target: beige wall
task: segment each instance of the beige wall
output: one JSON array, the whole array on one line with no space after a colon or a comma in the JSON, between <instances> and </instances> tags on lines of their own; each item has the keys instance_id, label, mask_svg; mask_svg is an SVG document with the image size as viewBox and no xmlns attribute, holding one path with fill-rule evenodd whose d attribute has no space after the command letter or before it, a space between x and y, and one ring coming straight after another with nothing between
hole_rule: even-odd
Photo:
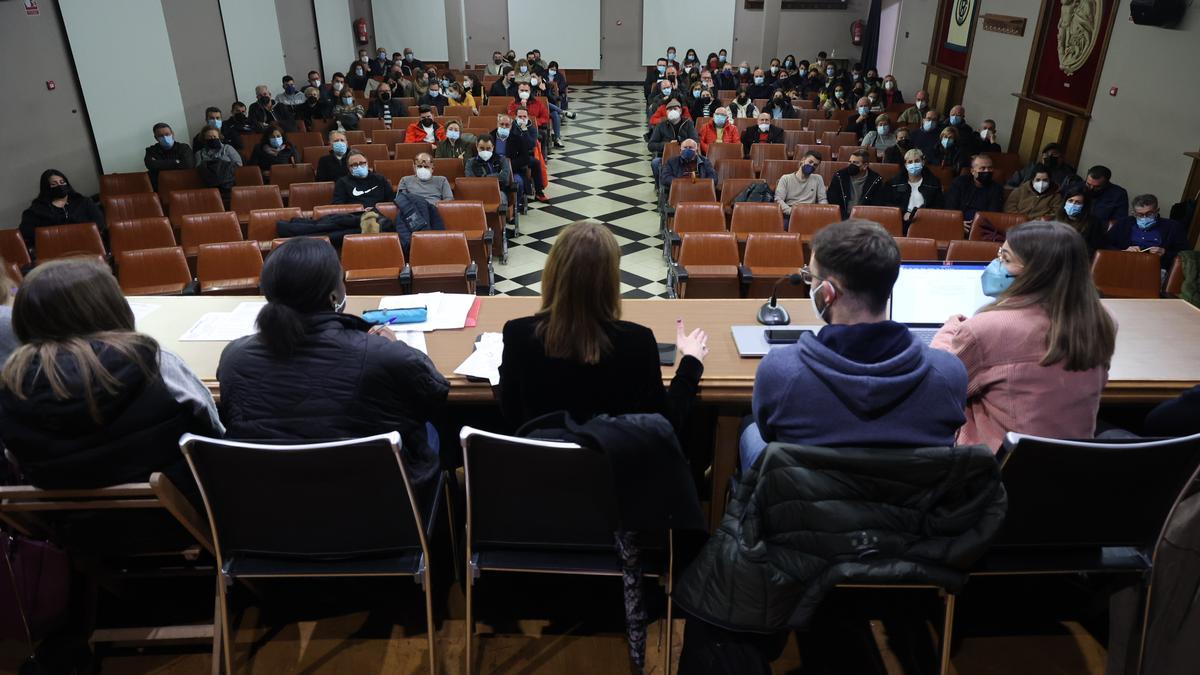
<instances>
[{"instance_id":1,"label":"beige wall","mask_svg":"<svg viewBox=\"0 0 1200 675\"><path fill-rule=\"evenodd\" d=\"M849 0L847 10L782 10L778 28L778 55L762 54L763 10L746 10L744 3L738 0L735 15L734 44L730 54L736 64L745 59L752 65L765 65L773 55L782 58L789 53L794 54L797 60L805 59L814 60L818 51L823 50L840 59L856 60L861 54L861 48L852 45L849 24L858 19L866 21L870 0ZM700 53L701 59L710 51L718 51L714 48Z\"/></svg>"},{"instance_id":2,"label":"beige wall","mask_svg":"<svg viewBox=\"0 0 1200 675\"><path fill-rule=\"evenodd\" d=\"M1014 93L1019 93L1023 87L1025 71L1031 55L1037 14L1040 10L1039 0L987 0L986 12L1022 17L1031 17L1024 37L984 31L980 25L976 27L963 104L966 108L967 123L977 127L981 119L990 118L997 121L997 141L1003 148L1007 148L1016 111L1018 100Z\"/></svg>"},{"instance_id":3,"label":"beige wall","mask_svg":"<svg viewBox=\"0 0 1200 675\"><path fill-rule=\"evenodd\" d=\"M901 4L895 53L891 70L907 100L911 100L917 91L923 86L925 70L924 63L928 57L939 0L902 0Z\"/></svg>"},{"instance_id":4,"label":"beige wall","mask_svg":"<svg viewBox=\"0 0 1200 675\"><path fill-rule=\"evenodd\" d=\"M191 144L191 140L204 124L204 109L212 105L221 108L223 116L228 116L234 97L234 86L228 51L225 40L211 37L223 35L223 26L218 3L192 0L163 0L164 17L180 83L180 90L188 126L184 142ZM146 130L146 146L153 141L150 131Z\"/></svg>"}]
</instances>

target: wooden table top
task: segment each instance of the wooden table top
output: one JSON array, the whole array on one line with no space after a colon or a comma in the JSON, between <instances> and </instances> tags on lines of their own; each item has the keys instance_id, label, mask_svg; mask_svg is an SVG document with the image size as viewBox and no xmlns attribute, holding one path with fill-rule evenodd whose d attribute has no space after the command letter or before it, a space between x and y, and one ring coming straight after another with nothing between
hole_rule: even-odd
<instances>
[{"instance_id":1,"label":"wooden table top","mask_svg":"<svg viewBox=\"0 0 1200 675\"><path fill-rule=\"evenodd\" d=\"M1104 399L1108 403L1150 402L1169 399L1200 382L1200 350L1195 347L1200 336L1200 311L1181 300L1117 300L1103 300L1119 325L1117 344ZM759 359L739 357L729 326L755 324L754 316L762 300L648 300L623 300L623 318L650 327L660 342L675 342L675 318L682 317L688 329L701 328L708 332L710 350L699 396L702 402L748 404ZM130 298L135 302L160 306L139 322L139 329L156 338L164 347L179 354L210 388L216 392L216 368L224 342L180 342L178 338L204 313L230 310L240 303L262 298L226 296ZM540 305L540 297L484 297L475 327L426 333L428 352L436 367L451 381L451 401L489 403L494 397L486 382L474 382L451 373L472 350L475 337L482 332L499 332L508 319L532 314ZM785 299L780 302L791 312L793 326L818 323L808 299ZM377 307L378 296L354 296L349 299L346 312L357 313ZM664 380L668 382L675 372L673 367L663 369Z\"/></svg>"}]
</instances>

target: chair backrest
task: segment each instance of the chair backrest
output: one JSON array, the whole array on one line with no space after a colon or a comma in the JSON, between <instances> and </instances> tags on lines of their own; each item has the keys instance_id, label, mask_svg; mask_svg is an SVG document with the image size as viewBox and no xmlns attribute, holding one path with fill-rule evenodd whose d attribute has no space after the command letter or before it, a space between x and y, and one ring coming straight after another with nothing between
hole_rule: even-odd
<instances>
[{"instance_id":1,"label":"chair backrest","mask_svg":"<svg viewBox=\"0 0 1200 675\"><path fill-rule=\"evenodd\" d=\"M1133 546L1147 553L1157 540L1172 505L1200 463L1200 435L1179 438L1123 440L1111 442L1058 440L1008 433L1003 447L1008 454L1003 463L1002 476L1008 496L1008 507L1003 527L992 547L1075 548L1106 546Z\"/></svg>"},{"instance_id":2,"label":"chair backrest","mask_svg":"<svg viewBox=\"0 0 1200 675\"><path fill-rule=\"evenodd\" d=\"M145 193L154 193L153 187L150 181L148 172L141 171L137 172L104 174L100 176L100 194L102 200L112 196Z\"/></svg>"},{"instance_id":3,"label":"chair backrest","mask_svg":"<svg viewBox=\"0 0 1200 675\"><path fill-rule=\"evenodd\" d=\"M259 186L264 185L263 175L261 169L256 165L240 166L235 169L235 186Z\"/></svg>"},{"instance_id":4,"label":"chair backrest","mask_svg":"<svg viewBox=\"0 0 1200 675\"><path fill-rule=\"evenodd\" d=\"M182 228L182 218L186 215L198 213L220 213L226 210L217 187L191 190L181 190L172 193L170 215L171 225L177 229ZM236 221L236 213L233 217Z\"/></svg>"},{"instance_id":5,"label":"chair backrest","mask_svg":"<svg viewBox=\"0 0 1200 675\"><path fill-rule=\"evenodd\" d=\"M352 130L350 131L345 131L348 145L352 147L356 145L362 145L367 143L367 132L362 130Z\"/></svg>"},{"instance_id":6,"label":"chair backrest","mask_svg":"<svg viewBox=\"0 0 1200 675\"><path fill-rule=\"evenodd\" d=\"M719 202L713 201L711 202L682 202L677 205L673 226L675 231L679 233L690 232L726 232L724 213Z\"/></svg>"},{"instance_id":7,"label":"chair backrest","mask_svg":"<svg viewBox=\"0 0 1200 675\"><path fill-rule=\"evenodd\" d=\"M123 292L128 295L171 295L180 294L191 283L192 278L183 249L177 245L164 247L127 250L115 254L118 270L118 280Z\"/></svg>"},{"instance_id":8,"label":"chair backrest","mask_svg":"<svg viewBox=\"0 0 1200 675\"><path fill-rule=\"evenodd\" d=\"M750 146L750 159L756 171L761 171L763 162L769 159L778 160L787 160L786 148L786 144L782 143L756 143Z\"/></svg>"},{"instance_id":9,"label":"chair backrest","mask_svg":"<svg viewBox=\"0 0 1200 675\"><path fill-rule=\"evenodd\" d=\"M767 232L774 233L784 233L784 220L781 206L776 202L765 203L761 202L740 202L733 204L733 211L730 230L735 233Z\"/></svg>"},{"instance_id":10,"label":"chair backrest","mask_svg":"<svg viewBox=\"0 0 1200 675\"><path fill-rule=\"evenodd\" d=\"M401 455L401 441L397 431L382 435L340 441L294 445L274 445L210 439L187 434L179 442L200 489L209 517L219 565L231 558L246 555L332 560L418 550L429 553L415 497Z\"/></svg>"},{"instance_id":11,"label":"chair backrest","mask_svg":"<svg viewBox=\"0 0 1200 675\"><path fill-rule=\"evenodd\" d=\"M359 204L328 204L315 206L312 210L312 219L317 220L327 216L348 213L354 213L363 211L365 207Z\"/></svg>"},{"instance_id":12,"label":"chair backrest","mask_svg":"<svg viewBox=\"0 0 1200 675\"><path fill-rule=\"evenodd\" d=\"M821 119L814 117L809 119L806 125L807 129L813 131L818 139L822 138L825 133L836 133L840 131L841 126L837 120L828 119Z\"/></svg>"},{"instance_id":13,"label":"chair backrest","mask_svg":"<svg viewBox=\"0 0 1200 675\"><path fill-rule=\"evenodd\" d=\"M263 243L269 242L278 236L277 221L302 217L302 210L298 207L282 207L284 208L261 209L251 210L247 228L247 239Z\"/></svg>"},{"instance_id":14,"label":"chair backrest","mask_svg":"<svg viewBox=\"0 0 1200 675\"><path fill-rule=\"evenodd\" d=\"M734 203L734 199L744 191L750 185L754 183L765 183L763 179L745 178L730 178L725 181L722 187L720 198L723 210L731 210Z\"/></svg>"},{"instance_id":15,"label":"chair backrest","mask_svg":"<svg viewBox=\"0 0 1200 675\"><path fill-rule=\"evenodd\" d=\"M157 176L158 193L163 206L169 211L171 207L171 200L169 196L176 191L201 189L206 187L197 170L193 169L161 170Z\"/></svg>"},{"instance_id":16,"label":"chair backrest","mask_svg":"<svg viewBox=\"0 0 1200 675\"><path fill-rule=\"evenodd\" d=\"M326 154L331 152L330 146L316 145L302 147L299 159L299 161L316 165L318 164L321 157Z\"/></svg>"},{"instance_id":17,"label":"chair backrest","mask_svg":"<svg viewBox=\"0 0 1200 675\"><path fill-rule=\"evenodd\" d=\"M664 144L662 154L662 163L664 164L673 157L678 156L681 152L681 145L676 141L671 141Z\"/></svg>"},{"instance_id":18,"label":"chair backrest","mask_svg":"<svg viewBox=\"0 0 1200 675\"><path fill-rule=\"evenodd\" d=\"M164 216L164 213L158 195L152 192L146 192L102 197L102 203L106 220L110 222L140 218Z\"/></svg>"},{"instance_id":19,"label":"chair backrest","mask_svg":"<svg viewBox=\"0 0 1200 675\"><path fill-rule=\"evenodd\" d=\"M733 122L743 136L747 131L755 126L757 122L756 117L738 117L733 120Z\"/></svg>"},{"instance_id":20,"label":"chair backrest","mask_svg":"<svg viewBox=\"0 0 1200 675\"><path fill-rule=\"evenodd\" d=\"M31 264L31 259L27 246L18 229L12 228L0 229L0 254L8 263L17 265L21 268Z\"/></svg>"},{"instance_id":21,"label":"chair backrest","mask_svg":"<svg viewBox=\"0 0 1200 675\"><path fill-rule=\"evenodd\" d=\"M798 170L800 162L797 160L766 160L758 176L765 181L773 191L775 189L781 177Z\"/></svg>"},{"instance_id":22,"label":"chair backrest","mask_svg":"<svg viewBox=\"0 0 1200 675\"><path fill-rule=\"evenodd\" d=\"M793 119L786 119L788 118L774 120L775 125L786 131L795 131L804 129L805 121L802 117L798 117Z\"/></svg>"},{"instance_id":23,"label":"chair backrest","mask_svg":"<svg viewBox=\"0 0 1200 675\"><path fill-rule=\"evenodd\" d=\"M878 223L895 237L903 236L903 228L902 213L899 207L858 205L851 208L850 217L856 219L863 219Z\"/></svg>"},{"instance_id":24,"label":"chair backrest","mask_svg":"<svg viewBox=\"0 0 1200 675\"><path fill-rule=\"evenodd\" d=\"M1164 289L1165 293L1173 297L1177 297L1181 294L1184 277L1181 257L1177 256L1173 262L1166 281Z\"/></svg>"},{"instance_id":25,"label":"chair backrest","mask_svg":"<svg viewBox=\"0 0 1200 675\"><path fill-rule=\"evenodd\" d=\"M434 158L432 170L434 175L446 177L451 186L452 190L456 187L458 178L465 177L465 166L463 161L458 158Z\"/></svg>"},{"instance_id":26,"label":"chair backrest","mask_svg":"<svg viewBox=\"0 0 1200 675\"><path fill-rule=\"evenodd\" d=\"M867 162L875 162L877 158L876 150L872 148L860 146L856 144L837 146L837 152L836 156L839 161L844 162L849 162L849 159L853 153L861 150L867 152Z\"/></svg>"},{"instance_id":27,"label":"chair backrest","mask_svg":"<svg viewBox=\"0 0 1200 675\"><path fill-rule=\"evenodd\" d=\"M96 224L88 222L35 228L36 252L38 261L42 262L59 258L81 255L92 255L105 256L106 252Z\"/></svg>"},{"instance_id":28,"label":"chair backrest","mask_svg":"<svg viewBox=\"0 0 1200 675\"><path fill-rule=\"evenodd\" d=\"M714 166L719 168L719 163L724 160L729 160L734 159L739 160L743 159L744 149L740 143L729 143L717 142L710 145L707 156Z\"/></svg>"},{"instance_id":29,"label":"chair backrest","mask_svg":"<svg viewBox=\"0 0 1200 675\"><path fill-rule=\"evenodd\" d=\"M314 131L306 131L304 132L293 132L288 135L289 142L295 147L307 148L313 146L326 146L326 150L328 148L326 135L320 132Z\"/></svg>"},{"instance_id":30,"label":"chair backrest","mask_svg":"<svg viewBox=\"0 0 1200 675\"><path fill-rule=\"evenodd\" d=\"M406 133L406 129L396 124L393 119L393 129L379 129L371 131L371 143L373 146L377 145L389 149L395 145L403 142Z\"/></svg>"},{"instance_id":31,"label":"chair backrest","mask_svg":"<svg viewBox=\"0 0 1200 675\"><path fill-rule=\"evenodd\" d=\"M271 167L270 176L270 184L278 186L280 190L288 190L293 183L302 183L314 181L316 175L312 164L307 162L292 165L288 164L282 164Z\"/></svg>"},{"instance_id":32,"label":"chair backrest","mask_svg":"<svg viewBox=\"0 0 1200 675\"><path fill-rule=\"evenodd\" d=\"M248 222L251 211L257 209L282 208L284 206L279 187L274 185L244 186L234 186L231 191L231 208L240 222Z\"/></svg>"},{"instance_id":33,"label":"chair backrest","mask_svg":"<svg viewBox=\"0 0 1200 675\"><path fill-rule=\"evenodd\" d=\"M443 221L446 230L470 233L478 233L487 229L487 218L483 202L475 200L444 200L437 203L436 208Z\"/></svg>"},{"instance_id":34,"label":"chair backrest","mask_svg":"<svg viewBox=\"0 0 1200 675\"><path fill-rule=\"evenodd\" d=\"M382 160L386 161L391 159L387 145L361 144L353 147L353 149L362 153L368 161L369 168L373 169L376 162Z\"/></svg>"},{"instance_id":35,"label":"chair backrest","mask_svg":"<svg viewBox=\"0 0 1200 675\"><path fill-rule=\"evenodd\" d=\"M469 546L473 552L491 547L587 549L612 550L612 533L617 524L615 489L610 477L609 459L604 453L572 443L519 438L482 431L466 426L460 431L466 492ZM521 468L530 466L540 467L535 473Z\"/></svg>"},{"instance_id":36,"label":"chair backrest","mask_svg":"<svg viewBox=\"0 0 1200 675\"><path fill-rule=\"evenodd\" d=\"M752 161L744 159L720 159L715 166L717 176L716 183L718 192L724 189L724 185L727 180L737 178L754 178L756 174Z\"/></svg>"},{"instance_id":37,"label":"chair backrest","mask_svg":"<svg viewBox=\"0 0 1200 675\"><path fill-rule=\"evenodd\" d=\"M109 230L111 251L115 258L122 252L135 250L177 246L170 220L165 217L150 217L110 222Z\"/></svg>"},{"instance_id":38,"label":"chair backrest","mask_svg":"<svg viewBox=\"0 0 1200 675\"><path fill-rule=\"evenodd\" d=\"M795 233L773 232L751 232L748 237L742 263L748 268L791 268L794 274L804 265L804 252L801 236Z\"/></svg>"},{"instance_id":39,"label":"chair backrest","mask_svg":"<svg viewBox=\"0 0 1200 675\"><path fill-rule=\"evenodd\" d=\"M990 224L990 229L1003 239L1006 235L1007 231L1018 225L1028 222L1029 218L1023 214L1015 213L978 211L973 218L968 239L975 241L982 240L988 232L983 223Z\"/></svg>"},{"instance_id":40,"label":"chair backrest","mask_svg":"<svg viewBox=\"0 0 1200 675\"><path fill-rule=\"evenodd\" d=\"M731 233L695 232L681 235L682 243L679 258L679 265L686 267L691 265L708 266L737 266L740 262L740 258L735 235Z\"/></svg>"},{"instance_id":41,"label":"chair backrest","mask_svg":"<svg viewBox=\"0 0 1200 675\"><path fill-rule=\"evenodd\" d=\"M852 132L842 132L838 130L843 126L839 123L835 122L836 126L834 130L828 130L823 132L820 136L822 145L828 146L831 150L845 146L855 146L858 142L856 135Z\"/></svg>"},{"instance_id":42,"label":"chair backrest","mask_svg":"<svg viewBox=\"0 0 1200 675\"><path fill-rule=\"evenodd\" d=\"M950 240L964 239L963 220L963 213L958 210L924 208L918 209L911 222L908 233L909 237L919 237L932 238L938 241L939 246L946 246Z\"/></svg>"},{"instance_id":43,"label":"chair backrest","mask_svg":"<svg viewBox=\"0 0 1200 675\"><path fill-rule=\"evenodd\" d=\"M297 207L305 211L310 211L316 206L331 203L333 196L334 182L328 181L320 182L291 183L287 206Z\"/></svg>"},{"instance_id":44,"label":"chair backrest","mask_svg":"<svg viewBox=\"0 0 1200 675\"><path fill-rule=\"evenodd\" d=\"M494 204L497 209L501 200L501 193L497 177L459 177L454 186L454 193L457 199L482 201L485 205L485 210L492 211L488 206Z\"/></svg>"},{"instance_id":45,"label":"chair backrest","mask_svg":"<svg viewBox=\"0 0 1200 675\"><path fill-rule=\"evenodd\" d=\"M411 162L421 153L427 153L432 154L430 145L426 143L396 143L394 151L394 160L407 160Z\"/></svg>"},{"instance_id":46,"label":"chair backrest","mask_svg":"<svg viewBox=\"0 0 1200 675\"><path fill-rule=\"evenodd\" d=\"M1092 273L1095 284L1102 296L1114 298L1159 298L1160 280L1160 257L1149 253L1111 250L1098 250L1092 263Z\"/></svg>"},{"instance_id":47,"label":"chair backrest","mask_svg":"<svg viewBox=\"0 0 1200 675\"><path fill-rule=\"evenodd\" d=\"M359 120L359 130L366 132L372 132L385 128L382 118L368 117L364 117ZM365 108L369 106L369 99L363 98L360 102Z\"/></svg>"},{"instance_id":48,"label":"chair backrest","mask_svg":"<svg viewBox=\"0 0 1200 675\"><path fill-rule=\"evenodd\" d=\"M194 253L196 248L203 244L241 241L243 238L241 228L235 213L231 212L190 214L182 216L181 231L181 244L190 253Z\"/></svg>"},{"instance_id":49,"label":"chair backrest","mask_svg":"<svg viewBox=\"0 0 1200 675\"><path fill-rule=\"evenodd\" d=\"M406 176L415 174L415 168L412 159L397 159L393 160L379 160L375 162L374 171L385 177L394 188Z\"/></svg>"},{"instance_id":50,"label":"chair backrest","mask_svg":"<svg viewBox=\"0 0 1200 675\"><path fill-rule=\"evenodd\" d=\"M816 144L815 132L808 130L790 130L785 130L785 146L789 157L794 157L798 158L795 152L797 145L812 145Z\"/></svg>"},{"instance_id":51,"label":"chair backrest","mask_svg":"<svg viewBox=\"0 0 1200 675\"><path fill-rule=\"evenodd\" d=\"M196 266L201 292L224 292L232 288L239 291L256 292L261 275L262 265L262 256L258 243L250 241L232 241L220 243L204 244L199 247Z\"/></svg>"},{"instance_id":52,"label":"chair backrest","mask_svg":"<svg viewBox=\"0 0 1200 675\"><path fill-rule=\"evenodd\" d=\"M950 185L960 172L959 166L941 166L928 163L928 156L927 158L926 168L930 170L939 180L943 191L949 189Z\"/></svg>"},{"instance_id":53,"label":"chair backrest","mask_svg":"<svg viewBox=\"0 0 1200 675\"><path fill-rule=\"evenodd\" d=\"M989 262L998 256L1000 244L992 242L955 240L950 241L945 260L949 262Z\"/></svg>"},{"instance_id":54,"label":"chair backrest","mask_svg":"<svg viewBox=\"0 0 1200 675\"><path fill-rule=\"evenodd\" d=\"M828 225L842 220L839 206L832 204L796 204L792 209L789 221L788 231L804 235L814 234Z\"/></svg>"},{"instance_id":55,"label":"chair backrest","mask_svg":"<svg viewBox=\"0 0 1200 675\"><path fill-rule=\"evenodd\" d=\"M931 238L905 237L895 237L900 253L902 261L909 262L921 261L926 262L939 260L937 241Z\"/></svg>"},{"instance_id":56,"label":"chair backrest","mask_svg":"<svg viewBox=\"0 0 1200 675\"><path fill-rule=\"evenodd\" d=\"M683 202L717 201L714 179L693 179L683 178L672 181L669 196L669 204L674 207Z\"/></svg>"},{"instance_id":57,"label":"chair backrest","mask_svg":"<svg viewBox=\"0 0 1200 675\"><path fill-rule=\"evenodd\" d=\"M461 265L465 267L472 262L465 234L457 231L420 231L413 233L410 249L409 261L413 268L425 266L448 265Z\"/></svg>"},{"instance_id":58,"label":"chair backrest","mask_svg":"<svg viewBox=\"0 0 1200 675\"><path fill-rule=\"evenodd\" d=\"M397 272L405 266L405 259L398 234L392 233L380 233L378 234L349 234L344 237L341 254L342 266L346 271L372 269L396 268Z\"/></svg>"}]
</instances>

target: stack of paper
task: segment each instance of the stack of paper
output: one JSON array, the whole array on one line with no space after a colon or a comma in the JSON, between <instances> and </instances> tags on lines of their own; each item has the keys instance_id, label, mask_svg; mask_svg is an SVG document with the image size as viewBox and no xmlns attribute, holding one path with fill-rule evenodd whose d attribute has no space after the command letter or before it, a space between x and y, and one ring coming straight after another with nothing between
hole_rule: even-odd
<instances>
[{"instance_id":1,"label":"stack of paper","mask_svg":"<svg viewBox=\"0 0 1200 675\"><path fill-rule=\"evenodd\" d=\"M397 340L427 355L428 351L424 333L420 331L404 330L394 330L394 326L393 331Z\"/></svg>"},{"instance_id":2,"label":"stack of paper","mask_svg":"<svg viewBox=\"0 0 1200 675\"><path fill-rule=\"evenodd\" d=\"M379 309L403 309L421 307L427 308L427 320L419 323L396 324L389 327L398 332L420 331L425 332L444 329L460 329L466 326L468 313L478 296L470 294L457 294L434 292L400 296L386 296L380 299Z\"/></svg>"},{"instance_id":3,"label":"stack of paper","mask_svg":"<svg viewBox=\"0 0 1200 675\"><path fill-rule=\"evenodd\" d=\"M231 341L257 332L255 322L259 312L266 302L241 302L232 312L215 312L202 315L199 320L180 337L180 341Z\"/></svg>"},{"instance_id":4,"label":"stack of paper","mask_svg":"<svg viewBox=\"0 0 1200 675\"><path fill-rule=\"evenodd\" d=\"M500 380L499 369L502 359L503 345L501 333L483 333L475 344L475 348L471 355L452 372L456 374L474 378L487 379L492 386L498 385Z\"/></svg>"}]
</instances>

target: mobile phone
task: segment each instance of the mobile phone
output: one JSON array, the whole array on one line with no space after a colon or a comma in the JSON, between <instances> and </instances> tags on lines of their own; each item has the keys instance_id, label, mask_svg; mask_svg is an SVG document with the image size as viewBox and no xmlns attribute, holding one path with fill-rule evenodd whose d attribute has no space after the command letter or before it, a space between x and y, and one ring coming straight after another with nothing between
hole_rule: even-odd
<instances>
[{"instance_id":1,"label":"mobile phone","mask_svg":"<svg viewBox=\"0 0 1200 675\"><path fill-rule=\"evenodd\" d=\"M657 343L660 365L665 366L669 366L674 365L676 353L676 345L673 343Z\"/></svg>"},{"instance_id":2,"label":"mobile phone","mask_svg":"<svg viewBox=\"0 0 1200 675\"><path fill-rule=\"evenodd\" d=\"M812 331L804 329L769 329L764 332L764 337L767 344L789 344L797 342L805 333L811 334Z\"/></svg>"}]
</instances>

